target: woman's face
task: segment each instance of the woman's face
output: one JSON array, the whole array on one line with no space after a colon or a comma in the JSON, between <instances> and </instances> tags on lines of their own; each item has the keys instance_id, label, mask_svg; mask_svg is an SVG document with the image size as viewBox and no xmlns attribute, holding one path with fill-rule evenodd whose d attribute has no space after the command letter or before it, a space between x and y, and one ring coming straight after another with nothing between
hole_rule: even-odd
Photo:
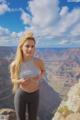
<instances>
[{"instance_id":1,"label":"woman's face","mask_svg":"<svg viewBox=\"0 0 80 120\"><path fill-rule=\"evenodd\" d=\"M27 40L22 47L22 50L23 56L28 57L32 57L34 55L35 49L35 42L32 40Z\"/></svg>"}]
</instances>

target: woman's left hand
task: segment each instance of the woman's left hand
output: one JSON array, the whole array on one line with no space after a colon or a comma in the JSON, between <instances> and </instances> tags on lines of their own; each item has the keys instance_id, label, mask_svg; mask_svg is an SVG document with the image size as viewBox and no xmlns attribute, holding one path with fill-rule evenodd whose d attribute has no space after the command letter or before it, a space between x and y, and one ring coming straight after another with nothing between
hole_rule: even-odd
<instances>
[{"instance_id":1,"label":"woman's left hand","mask_svg":"<svg viewBox=\"0 0 80 120\"><path fill-rule=\"evenodd\" d=\"M30 83L30 79L25 79L24 81L23 79L22 86L29 85Z\"/></svg>"}]
</instances>

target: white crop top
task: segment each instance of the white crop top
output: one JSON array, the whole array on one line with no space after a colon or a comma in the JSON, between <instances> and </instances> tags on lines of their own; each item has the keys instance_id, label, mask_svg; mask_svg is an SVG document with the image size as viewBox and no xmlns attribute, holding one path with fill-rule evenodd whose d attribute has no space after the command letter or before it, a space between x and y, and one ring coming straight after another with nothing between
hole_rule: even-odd
<instances>
[{"instance_id":1,"label":"white crop top","mask_svg":"<svg viewBox=\"0 0 80 120\"><path fill-rule=\"evenodd\" d=\"M28 77L34 77L40 74L40 72L39 68L36 68L38 67L34 64L34 60L36 58L31 59L30 61L26 61L22 63L20 67L20 71L19 78L23 78L26 79Z\"/></svg>"}]
</instances>

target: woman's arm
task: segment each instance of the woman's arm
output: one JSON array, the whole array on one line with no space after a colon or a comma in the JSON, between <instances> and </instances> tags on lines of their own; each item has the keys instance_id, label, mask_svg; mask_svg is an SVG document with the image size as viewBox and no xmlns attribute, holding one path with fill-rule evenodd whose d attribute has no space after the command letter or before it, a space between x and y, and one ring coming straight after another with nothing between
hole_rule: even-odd
<instances>
[{"instance_id":1,"label":"woman's arm","mask_svg":"<svg viewBox=\"0 0 80 120\"><path fill-rule=\"evenodd\" d=\"M17 79L19 78L15 76L15 61L13 61L10 66L10 75L12 83L13 84L18 84L18 85L24 82L24 80L22 79Z\"/></svg>"},{"instance_id":2,"label":"woman's arm","mask_svg":"<svg viewBox=\"0 0 80 120\"><path fill-rule=\"evenodd\" d=\"M13 79L12 77L12 83L15 84L20 84L24 82L24 80L22 79Z\"/></svg>"}]
</instances>

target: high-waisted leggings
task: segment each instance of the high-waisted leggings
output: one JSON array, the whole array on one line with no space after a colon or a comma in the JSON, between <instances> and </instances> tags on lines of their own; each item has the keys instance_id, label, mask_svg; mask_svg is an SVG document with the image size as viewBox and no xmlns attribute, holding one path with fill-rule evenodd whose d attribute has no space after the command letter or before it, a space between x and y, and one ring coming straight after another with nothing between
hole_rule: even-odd
<instances>
[{"instance_id":1,"label":"high-waisted leggings","mask_svg":"<svg viewBox=\"0 0 80 120\"><path fill-rule=\"evenodd\" d=\"M18 120L26 120L26 105L28 109L28 120L37 120L38 107L39 101L39 90L36 91L32 93L29 93L24 91L19 88L16 92L15 96L14 97L14 103L17 119Z\"/></svg>"}]
</instances>

